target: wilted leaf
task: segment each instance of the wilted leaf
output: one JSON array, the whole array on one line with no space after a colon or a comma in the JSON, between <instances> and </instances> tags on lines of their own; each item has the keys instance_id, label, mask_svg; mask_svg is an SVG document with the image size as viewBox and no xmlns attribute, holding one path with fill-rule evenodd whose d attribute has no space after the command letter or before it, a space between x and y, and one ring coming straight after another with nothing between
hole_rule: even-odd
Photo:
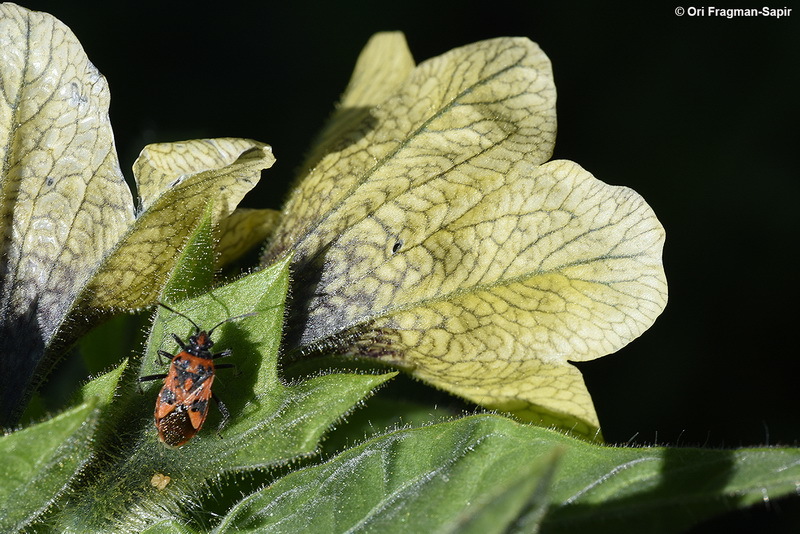
<instances>
[{"instance_id":1,"label":"wilted leaf","mask_svg":"<svg viewBox=\"0 0 800 534\"><path fill-rule=\"evenodd\" d=\"M295 286L287 339L289 351L333 350L389 362L436 386L483 405L592 436L599 424L580 372L568 362L590 360L620 349L650 326L666 305L666 282L661 262L664 230L645 201L631 189L606 185L571 161L549 161L555 140L555 89L548 59L534 43L522 38L500 38L459 48L419 65L390 97L374 108L348 141L325 155L296 188L285 207L283 219L263 259L267 263L292 249Z\"/></svg>"}]
</instances>

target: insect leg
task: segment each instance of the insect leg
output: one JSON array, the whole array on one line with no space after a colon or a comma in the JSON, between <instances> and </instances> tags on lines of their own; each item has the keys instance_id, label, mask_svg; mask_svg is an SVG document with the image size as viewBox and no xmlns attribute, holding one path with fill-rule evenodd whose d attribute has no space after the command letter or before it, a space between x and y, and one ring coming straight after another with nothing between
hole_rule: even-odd
<instances>
[{"instance_id":1,"label":"insect leg","mask_svg":"<svg viewBox=\"0 0 800 534\"><path fill-rule=\"evenodd\" d=\"M138 381L141 382L149 381L166 378L169 375L165 374L155 374L151 375L148 375L141 377L138 378Z\"/></svg>"},{"instance_id":2,"label":"insect leg","mask_svg":"<svg viewBox=\"0 0 800 534\"><path fill-rule=\"evenodd\" d=\"M174 355L162 350L158 350L157 353L157 358L156 363L160 365L164 365L165 363L162 358L167 358L168 361L171 361L174 357Z\"/></svg>"},{"instance_id":3,"label":"insect leg","mask_svg":"<svg viewBox=\"0 0 800 534\"><path fill-rule=\"evenodd\" d=\"M187 346L181 339L177 334L173 333L171 334L182 350L186 350Z\"/></svg>"},{"instance_id":4,"label":"insect leg","mask_svg":"<svg viewBox=\"0 0 800 534\"><path fill-rule=\"evenodd\" d=\"M217 430L217 434L221 439L222 437L220 433L221 431L227 423L230 417L230 413L225 405L216 395L212 393L212 397L216 403L220 412L222 415L222 419L219 426Z\"/></svg>"},{"instance_id":5,"label":"insect leg","mask_svg":"<svg viewBox=\"0 0 800 534\"><path fill-rule=\"evenodd\" d=\"M143 393L141 385L142 382L150 381L155 380L167 378L168 374L154 374L152 375L148 375L141 377L139 377L137 383L138 383L139 393Z\"/></svg>"},{"instance_id":6,"label":"insect leg","mask_svg":"<svg viewBox=\"0 0 800 534\"><path fill-rule=\"evenodd\" d=\"M237 368L237 364L222 363L224 364L215 364L215 370L232 368ZM241 371L237 371L237 373L233 376L239 376L241 373Z\"/></svg>"},{"instance_id":7,"label":"insect leg","mask_svg":"<svg viewBox=\"0 0 800 534\"><path fill-rule=\"evenodd\" d=\"M232 349L228 349L218 353L212 355L212 359L216 359L230 356L232 353Z\"/></svg>"}]
</instances>

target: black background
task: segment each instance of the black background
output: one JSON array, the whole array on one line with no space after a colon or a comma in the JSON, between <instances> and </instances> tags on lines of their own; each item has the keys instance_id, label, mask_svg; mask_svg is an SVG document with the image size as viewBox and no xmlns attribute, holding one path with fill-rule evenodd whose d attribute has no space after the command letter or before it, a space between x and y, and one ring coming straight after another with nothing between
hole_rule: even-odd
<instances>
[{"instance_id":1,"label":"black background","mask_svg":"<svg viewBox=\"0 0 800 534\"><path fill-rule=\"evenodd\" d=\"M214 6L201 3L27 2L23 6L51 13L71 27L100 71L108 78L112 94L111 114L123 171L130 177L130 168L141 147L147 143L222 136L249 137L272 144L278 161L244 205L279 208L303 153L345 86L359 51L374 31L403 29L417 62L480 39L509 35L526 36L539 43L553 63L558 94L559 133L554 157L574 160L605 182L630 186L645 197L668 231L664 257L670 292L668 308L646 334L616 354L581 365L608 441L624 443L730 446L797 444L800 439L798 404L797 292L798 171L796 167L800 52L800 9L783 19L675 16L675 8L686 0L660 4L493 2L426 2L220 2Z\"/></svg>"}]
</instances>

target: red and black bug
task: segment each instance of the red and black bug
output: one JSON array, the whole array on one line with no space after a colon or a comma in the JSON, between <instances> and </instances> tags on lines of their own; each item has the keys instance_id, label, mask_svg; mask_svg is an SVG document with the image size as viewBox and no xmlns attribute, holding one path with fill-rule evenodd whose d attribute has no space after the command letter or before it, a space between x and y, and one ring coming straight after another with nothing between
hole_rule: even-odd
<instances>
[{"instance_id":1,"label":"red and black bug","mask_svg":"<svg viewBox=\"0 0 800 534\"><path fill-rule=\"evenodd\" d=\"M178 335L173 333L172 336L181 348L180 352L174 355L162 350L158 351L158 363L164 365L163 356L171 361L168 373L150 375L138 378L140 382L164 379L164 384L157 398L154 415L159 438L164 443L173 447L180 447L190 440L202 427L208 413L210 399L214 399L222 415L222 419L218 431L222 430L230 416L226 407L211 390L216 370L233 367L233 364L215 364L215 360L231 355L230 349L217 353L212 353L210 349L214 345L211 335L215 329L226 322L255 315L251 313L226 319L207 331L203 330L189 317L163 304L159 303L164 308L188 320L195 327L195 334L188 337L188 342L184 343Z\"/></svg>"}]
</instances>

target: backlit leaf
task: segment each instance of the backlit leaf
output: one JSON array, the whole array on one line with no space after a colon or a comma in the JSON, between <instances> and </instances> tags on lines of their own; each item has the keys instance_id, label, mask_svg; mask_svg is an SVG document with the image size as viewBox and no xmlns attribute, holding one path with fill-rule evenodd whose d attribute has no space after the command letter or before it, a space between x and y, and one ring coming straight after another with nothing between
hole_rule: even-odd
<instances>
[{"instance_id":1,"label":"backlit leaf","mask_svg":"<svg viewBox=\"0 0 800 534\"><path fill-rule=\"evenodd\" d=\"M231 262L258 244L263 243L279 224L280 212L269 209L256 209L238 208L232 214L221 221L219 230L220 238L216 246L217 256L216 263L218 267Z\"/></svg>"},{"instance_id":2,"label":"backlit leaf","mask_svg":"<svg viewBox=\"0 0 800 534\"><path fill-rule=\"evenodd\" d=\"M524 38L500 38L459 48L419 65L390 97L373 108L348 140L326 154L296 188L285 207L283 219L263 259L266 263L292 249L295 286L287 339L290 352L333 350L391 363L436 386L483 405L543 423L553 423L592 436L599 426L592 402L579 371L568 362L590 360L618 350L648 328L664 308L668 290L660 258L665 232L646 202L631 189L604 184L570 161L548 161L555 142L555 90L549 60L535 44Z\"/></svg>"},{"instance_id":3,"label":"backlit leaf","mask_svg":"<svg viewBox=\"0 0 800 534\"><path fill-rule=\"evenodd\" d=\"M133 167L138 180L144 211L128 233L106 259L87 287L85 305L94 308L117 308L136 309L153 303L175 263L177 251L181 250L193 230L199 223L209 199L213 199L212 223L217 224L220 219L229 215L241 199L259 180L261 170L270 167L275 160L268 145L250 139L222 139L197 140L177 143L164 143L145 147Z\"/></svg>"},{"instance_id":4,"label":"backlit leaf","mask_svg":"<svg viewBox=\"0 0 800 534\"><path fill-rule=\"evenodd\" d=\"M415 67L414 61L402 32L384 32L373 35L362 51L348 85L343 95L337 112L350 108L370 108L379 104L392 95L402 84Z\"/></svg>"},{"instance_id":5,"label":"backlit leaf","mask_svg":"<svg viewBox=\"0 0 800 534\"><path fill-rule=\"evenodd\" d=\"M133 199L120 171L108 116L109 92L105 79L89 61L76 37L63 23L46 14L29 11L9 3L0 5L0 160L4 161L0 175L0 220L3 250L0 277L0 386L2 397L1 421L19 408L19 402L44 351L76 297L98 264L134 221Z\"/></svg>"},{"instance_id":6,"label":"backlit leaf","mask_svg":"<svg viewBox=\"0 0 800 534\"><path fill-rule=\"evenodd\" d=\"M96 317L119 309L134 310L154 303L181 251L202 218L211 199L212 225L227 217L274 160L270 148L262 143L239 139L202 140L146 146L133 170L142 201L137 215L131 193L120 172L108 117L109 91L105 80L90 62L72 32L53 17L5 3L0 8L0 152L4 163L0 173L0 228L3 252L0 258L0 414L0 424L14 425L31 390L36 388L58 358ZM254 225L241 225L236 242L254 241Z\"/></svg>"},{"instance_id":7,"label":"backlit leaf","mask_svg":"<svg viewBox=\"0 0 800 534\"><path fill-rule=\"evenodd\" d=\"M361 122L368 118L372 107L381 103L398 89L415 67L414 61L402 32L383 32L374 35L361 52L348 85L335 111L316 141L307 159L306 167L311 168L327 153L351 142L351 136L357 137L360 133Z\"/></svg>"},{"instance_id":8,"label":"backlit leaf","mask_svg":"<svg viewBox=\"0 0 800 534\"><path fill-rule=\"evenodd\" d=\"M170 194L177 196L194 207L210 197L219 198L214 210L214 219L220 219L229 215L242 198L258 181L260 171L275 162L269 146L253 140L233 138L218 138L146 145L132 167L137 178L142 211L146 211L157 202L164 202L163 195Z\"/></svg>"}]
</instances>

